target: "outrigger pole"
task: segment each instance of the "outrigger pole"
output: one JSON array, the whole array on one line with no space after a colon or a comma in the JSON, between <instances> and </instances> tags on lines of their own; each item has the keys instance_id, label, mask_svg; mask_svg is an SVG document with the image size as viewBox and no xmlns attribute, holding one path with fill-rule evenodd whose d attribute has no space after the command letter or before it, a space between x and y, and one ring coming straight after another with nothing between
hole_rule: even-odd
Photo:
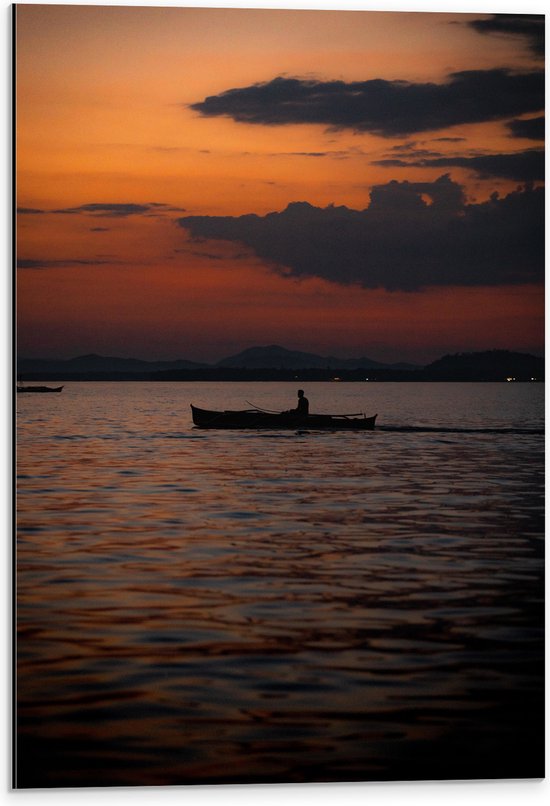
<instances>
[{"instance_id":1,"label":"outrigger pole","mask_svg":"<svg viewBox=\"0 0 550 806\"><path fill-rule=\"evenodd\" d=\"M350 417L365 416L364 412L357 412L359 413L347 414L323 414L318 416L341 417ZM244 401L249 405L253 407L256 410L266 413L279 414L288 412L283 412L272 410L265 409L255 405L249 401ZM314 414L310 416L315 416Z\"/></svg>"}]
</instances>

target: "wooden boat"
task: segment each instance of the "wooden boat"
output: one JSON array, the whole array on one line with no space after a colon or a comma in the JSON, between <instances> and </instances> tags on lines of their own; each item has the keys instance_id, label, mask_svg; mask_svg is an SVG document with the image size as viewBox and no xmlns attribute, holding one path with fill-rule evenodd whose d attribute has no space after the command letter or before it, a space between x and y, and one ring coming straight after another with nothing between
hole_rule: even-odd
<instances>
[{"instance_id":1,"label":"wooden boat","mask_svg":"<svg viewBox=\"0 0 550 806\"><path fill-rule=\"evenodd\" d=\"M296 429L329 430L341 429L352 430L374 430L377 414L371 417L350 415L336 415L312 414L305 416L290 412L273 413L255 409L251 409L239 411L217 411L207 410L191 405L193 422L197 426L201 428L222 429Z\"/></svg>"},{"instance_id":2,"label":"wooden boat","mask_svg":"<svg viewBox=\"0 0 550 806\"><path fill-rule=\"evenodd\" d=\"M62 386L58 387L36 386L17 386L17 393L29 392L40 393L57 393L61 392L64 387Z\"/></svg>"}]
</instances>

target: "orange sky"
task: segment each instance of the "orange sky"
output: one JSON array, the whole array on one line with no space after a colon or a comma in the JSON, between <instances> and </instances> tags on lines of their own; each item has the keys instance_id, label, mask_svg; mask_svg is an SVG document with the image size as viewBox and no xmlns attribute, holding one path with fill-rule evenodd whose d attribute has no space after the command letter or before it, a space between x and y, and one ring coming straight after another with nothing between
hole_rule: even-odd
<instances>
[{"instance_id":1,"label":"orange sky","mask_svg":"<svg viewBox=\"0 0 550 806\"><path fill-rule=\"evenodd\" d=\"M511 137L504 120L471 123L398 137L305 123L272 126L238 122L228 117L204 117L187 106L234 88L250 86L282 76L353 82L375 80L442 83L451 73L500 67L529 72L537 62L521 37L482 36L464 23L491 16L450 14L18 5L16 43L16 147L17 215L17 299L19 356L68 357L88 352L160 359L217 360L253 345L277 343L287 347L346 357L365 355L377 360L429 362L446 352L497 347L539 352L543 345L543 287L528 283L427 286L411 291L348 285L319 276L295 277L261 259L250 245L195 239L175 221L182 216L235 216L281 212L290 202L305 201L321 209L331 204L358 210L369 208L371 188L394 180L431 183L447 172L462 187L469 203L482 203L496 190L505 197L519 182L498 176L481 177L467 167L390 167L374 164L408 141L446 156L460 154L507 154L537 147L537 142ZM139 211L112 216L83 205L140 205Z\"/></svg>"}]
</instances>

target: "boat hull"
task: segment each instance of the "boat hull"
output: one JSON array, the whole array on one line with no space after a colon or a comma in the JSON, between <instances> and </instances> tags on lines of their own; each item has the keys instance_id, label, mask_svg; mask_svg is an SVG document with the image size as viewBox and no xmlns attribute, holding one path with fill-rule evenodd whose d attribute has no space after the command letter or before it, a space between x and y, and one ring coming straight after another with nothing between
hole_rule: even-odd
<instances>
[{"instance_id":1,"label":"boat hull","mask_svg":"<svg viewBox=\"0 0 550 806\"><path fill-rule=\"evenodd\" d=\"M377 415L370 417L353 417L322 415L312 415L302 416L292 413L268 413L255 410L235 411L215 411L202 409L191 405L194 426L202 428L217 429L277 429L336 430L374 430Z\"/></svg>"}]
</instances>

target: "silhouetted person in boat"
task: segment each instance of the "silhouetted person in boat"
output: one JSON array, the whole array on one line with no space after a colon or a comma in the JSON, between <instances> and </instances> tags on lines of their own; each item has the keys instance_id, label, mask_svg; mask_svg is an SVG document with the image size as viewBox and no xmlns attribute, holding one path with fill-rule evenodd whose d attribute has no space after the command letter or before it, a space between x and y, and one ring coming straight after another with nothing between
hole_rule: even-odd
<instances>
[{"instance_id":1,"label":"silhouetted person in boat","mask_svg":"<svg viewBox=\"0 0 550 806\"><path fill-rule=\"evenodd\" d=\"M296 409L292 410L292 413L298 414L302 416L307 416L309 413L309 401L305 396L303 390L298 390L298 403Z\"/></svg>"}]
</instances>

